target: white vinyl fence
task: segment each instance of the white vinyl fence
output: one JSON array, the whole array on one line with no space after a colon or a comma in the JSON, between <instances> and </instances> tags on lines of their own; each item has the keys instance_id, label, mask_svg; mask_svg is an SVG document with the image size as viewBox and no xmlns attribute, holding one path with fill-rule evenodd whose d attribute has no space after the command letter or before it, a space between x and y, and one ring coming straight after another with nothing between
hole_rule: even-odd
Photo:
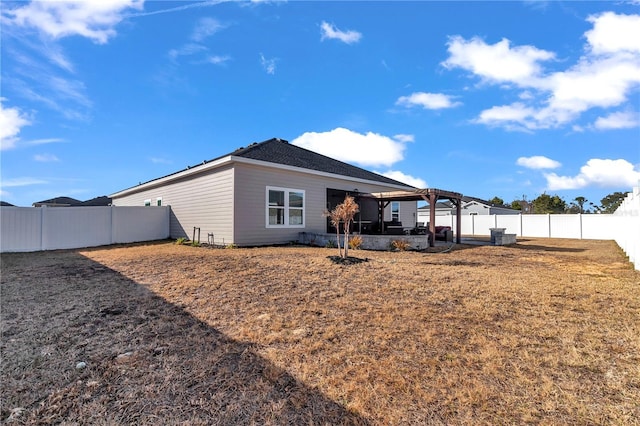
<instances>
[{"instance_id":1,"label":"white vinyl fence","mask_svg":"<svg viewBox=\"0 0 640 426\"><path fill-rule=\"evenodd\" d=\"M618 244L625 252L634 264L636 269L640 270L640 186L634 187L633 191L629 193L619 208L615 211L614 216L619 217L626 228L617 234L615 239Z\"/></svg>"},{"instance_id":2,"label":"white vinyl fence","mask_svg":"<svg viewBox=\"0 0 640 426\"><path fill-rule=\"evenodd\" d=\"M106 207L0 207L0 252L28 252L33 251L90 247L120 243L126 243L164 239L170 237L170 207L123 207L110 206Z\"/></svg>"},{"instance_id":3,"label":"white vinyl fence","mask_svg":"<svg viewBox=\"0 0 640 426\"><path fill-rule=\"evenodd\" d=\"M640 187L636 187L629 194L614 214L542 214L520 215L461 215L461 234L475 236L490 236L490 228L506 228L504 233L515 234L520 237L535 237L614 240L623 249L636 269L640 270ZM436 226L450 226L456 231L456 216L452 215L436 216Z\"/></svg>"}]
</instances>

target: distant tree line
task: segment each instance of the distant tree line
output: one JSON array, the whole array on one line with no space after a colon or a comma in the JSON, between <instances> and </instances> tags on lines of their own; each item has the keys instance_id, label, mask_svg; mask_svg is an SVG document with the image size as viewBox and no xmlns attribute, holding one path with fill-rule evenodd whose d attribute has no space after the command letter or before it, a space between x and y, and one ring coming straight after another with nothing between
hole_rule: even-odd
<instances>
[{"instance_id":1,"label":"distant tree line","mask_svg":"<svg viewBox=\"0 0 640 426\"><path fill-rule=\"evenodd\" d=\"M579 213L583 214L600 213L613 213L620 205L629 192L615 192L606 196L600 200L600 205L597 205L581 196L576 197L569 203L557 195L551 195L544 193L529 202L524 194L521 200L513 200L510 204L506 204L502 198L496 196L488 201L495 206L509 207L517 210L521 210L523 214L548 214Z\"/></svg>"}]
</instances>

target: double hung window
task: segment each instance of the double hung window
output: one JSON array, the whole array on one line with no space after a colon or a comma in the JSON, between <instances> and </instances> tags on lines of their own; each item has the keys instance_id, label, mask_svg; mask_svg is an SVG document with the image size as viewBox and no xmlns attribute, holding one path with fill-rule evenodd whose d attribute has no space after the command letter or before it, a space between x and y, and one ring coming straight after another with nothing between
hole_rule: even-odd
<instances>
[{"instance_id":1,"label":"double hung window","mask_svg":"<svg viewBox=\"0 0 640 426\"><path fill-rule=\"evenodd\" d=\"M267 215L266 222L266 228L297 227L301 228L305 226L305 191L301 190L272 187L266 187L266 194L267 202L266 211Z\"/></svg>"}]
</instances>

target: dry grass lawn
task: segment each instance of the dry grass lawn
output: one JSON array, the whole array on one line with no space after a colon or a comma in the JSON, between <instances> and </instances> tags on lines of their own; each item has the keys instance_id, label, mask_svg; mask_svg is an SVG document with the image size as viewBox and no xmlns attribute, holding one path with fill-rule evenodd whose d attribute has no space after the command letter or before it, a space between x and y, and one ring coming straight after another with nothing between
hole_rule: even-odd
<instances>
[{"instance_id":1,"label":"dry grass lawn","mask_svg":"<svg viewBox=\"0 0 640 426\"><path fill-rule=\"evenodd\" d=\"M593 424L640 425L640 276L612 241L529 239L512 246L459 246L447 253L351 251L352 255L368 261L338 266L329 259L338 249L295 247L212 249L162 243L79 250L2 255L1 298L1 418L21 424L386 424Z\"/></svg>"}]
</instances>

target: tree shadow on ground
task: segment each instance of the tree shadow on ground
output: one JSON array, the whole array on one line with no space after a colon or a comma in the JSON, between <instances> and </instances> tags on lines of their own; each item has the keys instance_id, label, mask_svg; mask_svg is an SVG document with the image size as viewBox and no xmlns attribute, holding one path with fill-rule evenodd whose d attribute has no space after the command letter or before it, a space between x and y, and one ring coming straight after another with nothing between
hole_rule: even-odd
<instances>
[{"instance_id":1,"label":"tree shadow on ground","mask_svg":"<svg viewBox=\"0 0 640 426\"><path fill-rule=\"evenodd\" d=\"M259 355L252 343L236 341L121 274L72 251L21 254L2 254L2 332L1 349L3 366L0 376L3 386L2 421L11 415L21 422L31 424L72 423L89 424L317 424L369 424L368 420L348 410Z\"/></svg>"}]
</instances>

